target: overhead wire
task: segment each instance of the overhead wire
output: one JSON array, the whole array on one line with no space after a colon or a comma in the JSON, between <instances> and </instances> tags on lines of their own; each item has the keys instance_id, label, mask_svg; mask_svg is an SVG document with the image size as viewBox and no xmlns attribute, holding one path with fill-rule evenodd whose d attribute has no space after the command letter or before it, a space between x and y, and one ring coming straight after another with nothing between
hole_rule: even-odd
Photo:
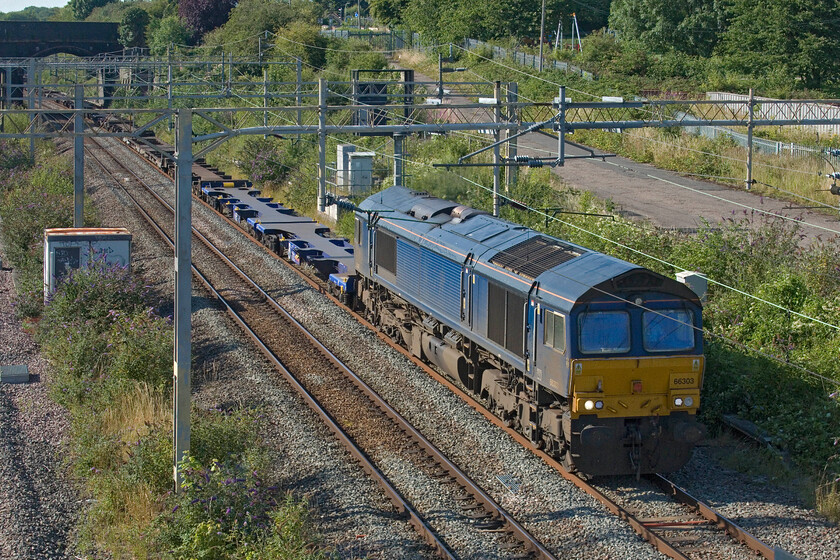
<instances>
[{"instance_id":1,"label":"overhead wire","mask_svg":"<svg viewBox=\"0 0 840 560\"><path fill-rule=\"evenodd\" d=\"M599 234L590 231L538 209L525 206L528 210L549 219L568 226L634 253L673 268L681 268L674 264ZM813 317L792 310L711 278L707 278L709 281L731 291L815 323L840 331L840 327ZM720 200L738 205L742 207L783 219L791 219L783 215L750 207L746 205L735 203L713 195L709 195ZM468 178L449 171L468 183L490 192L490 188ZM647 174L648 177L697 192L697 190L665 179ZM431 166L431 164L412 161L402 156L403 161L418 165ZM818 226L813 226L830 232L840 234L840 232ZM514 200L500 193L500 197L510 201ZM393 158L394 156L383 154L379 154ZM802 220L791 220L798 222Z\"/></svg>"},{"instance_id":2,"label":"overhead wire","mask_svg":"<svg viewBox=\"0 0 840 560\"><path fill-rule=\"evenodd\" d=\"M601 235L576 225L540 210L526 206L527 209L550 220L558 222L578 230L585 234L592 235L607 242L674 268L680 268L673 264ZM729 337L703 329L700 330L705 333L734 344L749 352L754 352L767 358L798 369L810 375L815 376L827 382L836 383L836 381L821 375L788 360L783 360L773 355L754 348L749 347ZM811 321L836 330L840 330L837 326L786 308L710 278L709 281L722 287L797 316L803 319ZM446 170L462 180L479 188L490 191L488 187L454 172ZM413 161L403 156L401 158L407 163L424 166L430 166L430 164ZM260 108L253 101L245 98L239 94L234 95L256 108ZM380 152L378 148L374 152L385 157L394 158L394 156ZM514 200L500 193L502 198L510 201ZM289 169L293 168L280 162L275 162ZM578 280L571 278L564 278L571 281L579 282ZM339 96L352 99L348 96L338 94ZM334 140L341 140L336 137L330 135ZM271 113L276 116L281 116L276 113Z\"/></svg>"}]
</instances>

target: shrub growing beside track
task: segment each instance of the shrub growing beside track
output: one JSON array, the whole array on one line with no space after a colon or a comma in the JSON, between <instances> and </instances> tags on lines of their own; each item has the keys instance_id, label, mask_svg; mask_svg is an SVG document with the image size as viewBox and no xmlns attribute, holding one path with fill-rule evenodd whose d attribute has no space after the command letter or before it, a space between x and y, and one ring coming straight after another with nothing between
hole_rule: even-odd
<instances>
[{"instance_id":1,"label":"shrub growing beside track","mask_svg":"<svg viewBox=\"0 0 840 560\"><path fill-rule=\"evenodd\" d=\"M43 299L43 229L50 227L67 227L73 224L73 199L72 166L68 158L57 154L51 144L38 144L35 164L30 161L28 151L22 143L4 142L0 146L0 219L2 223L2 235L7 258L16 271L19 292L16 301L16 312L21 317L34 317L40 315ZM90 208L85 208L85 224L90 225L95 224L95 216Z\"/></svg>"},{"instance_id":2,"label":"shrub growing beside track","mask_svg":"<svg viewBox=\"0 0 840 560\"><path fill-rule=\"evenodd\" d=\"M53 373L52 387L55 398L70 410L72 418L72 462L75 473L86 483L93 502L80 530L81 548L92 553L124 557L241 557L255 547L268 553L276 537L274 522L276 516L303 515L305 506L274 488L264 493L260 474L264 461L257 435L257 414L245 411L193 411L192 456L186 464L188 474L183 493L171 496L171 392L172 323L154 312L155 295L129 270L99 262L85 270L75 271L66 278L46 306L37 333ZM230 526L215 522L220 505L234 513ZM216 484L212 491L205 483L212 480ZM296 535L298 542L308 542L301 534ZM239 479L247 481L245 489Z\"/></svg>"}]
</instances>

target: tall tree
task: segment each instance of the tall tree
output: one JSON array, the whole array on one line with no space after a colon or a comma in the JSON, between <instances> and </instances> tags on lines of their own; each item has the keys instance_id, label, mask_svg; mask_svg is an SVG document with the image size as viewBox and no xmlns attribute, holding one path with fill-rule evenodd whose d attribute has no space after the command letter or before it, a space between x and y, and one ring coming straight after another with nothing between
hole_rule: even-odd
<instances>
[{"instance_id":1,"label":"tall tree","mask_svg":"<svg viewBox=\"0 0 840 560\"><path fill-rule=\"evenodd\" d=\"M69 4L71 8L74 17L78 20L83 20L87 18L95 8L104 6L116 0L70 0Z\"/></svg>"},{"instance_id":2,"label":"tall tree","mask_svg":"<svg viewBox=\"0 0 840 560\"><path fill-rule=\"evenodd\" d=\"M121 44L126 47L135 47L144 46L146 42L146 29L150 20L149 14L143 9L138 6L132 6L125 11L119 25L119 39Z\"/></svg>"},{"instance_id":3,"label":"tall tree","mask_svg":"<svg viewBox=\"0 0 840 560\"><path fill-rule=\"evenodd\" d=\"M685 0L681 2L670 0L614 0L609 17L609 26L618 32L622 41L635 42L654 52L663 53L672 50L692 55L709 56L718 42L720 34L725 29L726 15L725 6L723 0Z\"/></svg>"},{"instance_id":4,"label":"tall tree","mask_svg":"<svg viewBox=\"0 0 840 560\"><path fill-rule=\"evenodd\" d=\"M236 5L236 0L179 0L178 7L178 13L187 27L194 31L198 35L202 35L222 25L226 22L231 11Z\"/></svg>"},{"instance_id":5,"label":"tall tree","mask_svg":"<svg viewBox=\"0 0 840 560\"><path fill-rule=\"evenodd\" d=\"M183 24L177 16L169 16L159 20L153 21L147 32L148 45L152 53L160 55L165 54L170 45L180 45L189 44L191 37L190 31Z\"/></svg>"},{"instance_id":6,"label":"tall tree","mask_svg":"<svg viewBox=\"0 0 840 560\"><path fill-rule=\"evenodd\" d=\"M840 38L837 33L837 25L840 20L840 3L834 0L734 0L731 9L731 23L722 40L720 52L725 55L729 65L736 70L753 75L776 75L780 80L793 79L803 86L809 88L818 88L830 82L836 82L840 73Z\"/></svg>"}]
</instances>

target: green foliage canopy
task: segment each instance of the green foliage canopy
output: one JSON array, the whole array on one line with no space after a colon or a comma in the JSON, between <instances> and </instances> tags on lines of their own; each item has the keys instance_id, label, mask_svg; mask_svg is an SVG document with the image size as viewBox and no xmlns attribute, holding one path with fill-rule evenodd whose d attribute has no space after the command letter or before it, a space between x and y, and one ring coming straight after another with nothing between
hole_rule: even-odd
<instances>
[{"instance_id":1,"label":"green foliage canopy","mask_svg":"<svg viewBox=\"0 0 840 560\"><path fill-rule=\"evenodd\" d=\"M125 11L119 26L119 35L120 43L126 47L137 47L145 45L146 39L146 29L150 20L149 14L143 9L137 6L132 6Z\"/></svg>"},{"instance_id":2,"label":"green foliage canopy","mask_svg":"<svg viewBox=\"0 0 840 560\"><path fill-rule=\"evenodd\" d=\"M797 80L803 87L818 88L836 80L840 72L840 40L835 29L840 18L840 4L834 0L816 0L807 2L803 0L734 0L731 7L731 23L723 37L720 51L726 57L727 65L737 71L754 76L774 76L781 81Z\"/></svg>"},{"instance_id":3,"label":"green foliage canopy","mask_svg":"<svg viewBox=\"0 0 840 560\"><path fill-rule=\"evenodd\" d=\"M151 23L147 33L148 45L152 53L160 55L165 54L170 44L175 45L181 45L188 44L191 40L191 34L177 16L169 16Z\"/></svg>"},{"instance_id":4,"label":"green foliage canopy","mask_svg":"<svg viewBox=\"0 0 840 560\"><path fill-rule=\"evenodd\" d=\"M719 0L687 0L683 2L675 2L667 0L615 0L612 5L609 18L610 27L618 32L623 40L639 43L650 50L661 53L673 50L693 55L710 56L718 41L719 34L725 27L726 13L724 4Z\"/></svg>"},{"instance_id":5,"label":"green foliage canopy","mask_svg":"<svg viewBox=\"0 0 840 560\"><path fill-rule=\"evenodd\" d=\"M79 20L83 20L87 18L95 8L104 6L116 0L70 0L69 4L72 10L74 17Z\"/></svg>"}]
</instances>

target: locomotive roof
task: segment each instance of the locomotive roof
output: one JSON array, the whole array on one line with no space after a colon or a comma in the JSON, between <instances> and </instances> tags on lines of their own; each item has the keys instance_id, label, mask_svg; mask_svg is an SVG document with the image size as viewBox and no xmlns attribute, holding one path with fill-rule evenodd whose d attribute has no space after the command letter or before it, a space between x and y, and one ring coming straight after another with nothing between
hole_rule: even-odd
<instances>
[{"instance_id":1,"label":"locomotive roof","mask_svg":"<svg viewBox=\"0 0 840 560\"><path fill-rule=\"evenodd\" d=\"M589 298L610 289L612 280L643 269L636 265L535 231L489 215L483 212L398 186L394 186L372 195L359 205L361 211L379 213L379 226L459 263L474 260L476 272L526 294L539 281L539 298L561 310L568 310L583 297ZM683 285L668 290L676 289L682 294Z\"/></svg>"}]
</instances>

